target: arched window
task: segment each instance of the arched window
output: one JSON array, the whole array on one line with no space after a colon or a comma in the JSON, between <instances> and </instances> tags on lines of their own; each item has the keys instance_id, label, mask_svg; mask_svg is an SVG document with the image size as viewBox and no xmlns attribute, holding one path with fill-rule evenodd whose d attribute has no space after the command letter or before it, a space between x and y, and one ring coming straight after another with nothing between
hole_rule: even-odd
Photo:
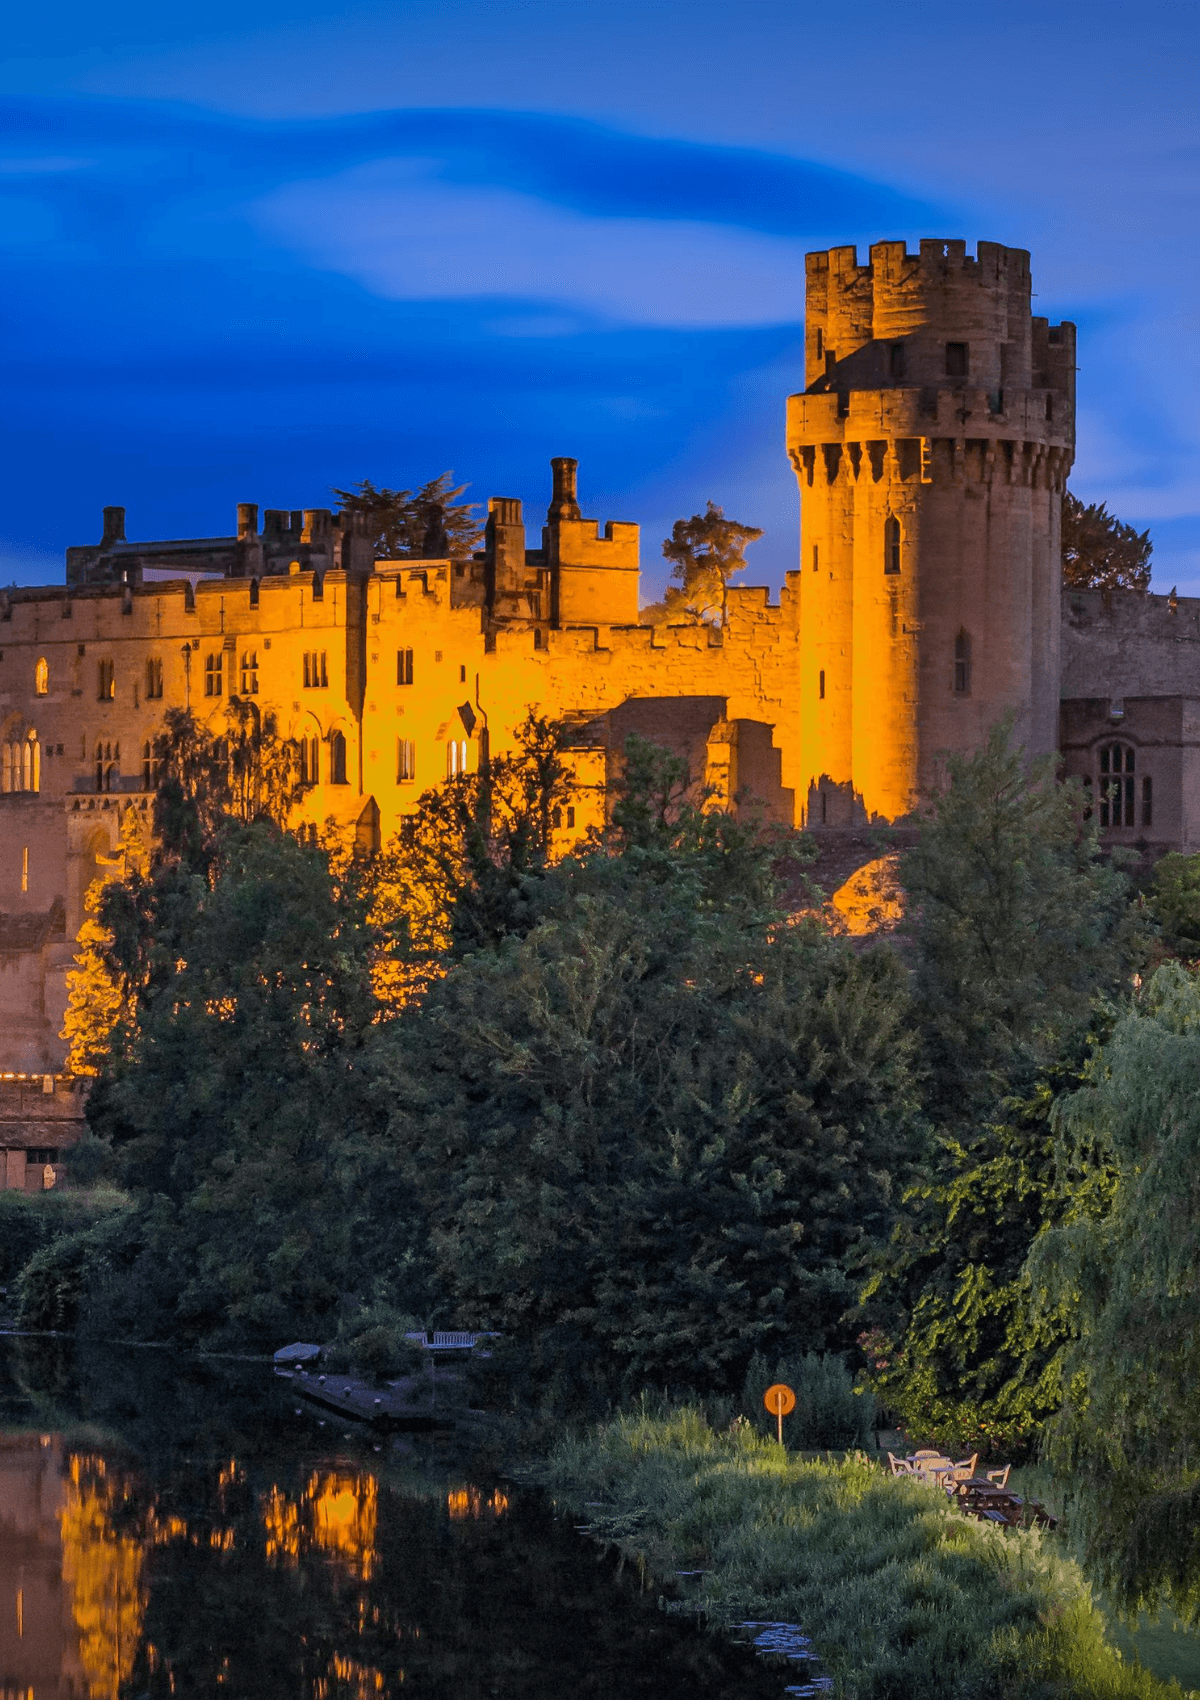
<instances>
[{"instance_id":1,"label":"arched window","mask_svg":"<svg viewBox=\"0 0 1200 1700\"><path fill-rule=\"evenodd\" d=\"M1135 825L1135 752L1132 746L1114 742L1101 747L1099 758L1100 778L1099 789L1101 830L1111 827L1131 827Z\"/></svg>"},{"instance_id":2,"label":"arched window","mask_svg":"<svg viewBox=\"0 0 1200 1700\"><path fill-rule=\"evenodd\" d=\"M22 791L37 793L40 789L40 745L35 731L31 729L23 743L22 752Z\"/></svg>"},{"instance_id":3,"label":"arched window","mask_svg":"<svg viewBox=\"0 0 1200 1700\"><path fill-rule=\"evenodd\" d=\"M0 791L7 793L38 792L40 788L40 745L35 731L31 729L24 737L14 736L0 747Z\"/></svg>"},{"instance_id":4,"label":"arched window","mask_svg":"<svg viewBox=\"0 0 1200 1700\"><path fill-rule=\"evenodd\" d=\"M954 677L953 688L956 695L964 696L971 694L971 681L972 661L970 636L965 629L961 629L955 640L954 657Z\"/></svg>"},{"instance_id":5,"label":"arched window","mask_svg":"<svg viewBox=\"0 0 1200 1700\"><path fill-rule=\"evenodd\" d=\"M34 687L36 696L44 696L48 694L49 682L49 668L47 659L43 657L36 662Z\"/></svg>"},{"instance_id":6,"label":"arched window","mask_svg":"<svg viewBox=\"0 0 1200 1700\"><path fill-rule=\"evenodd\" d=\"M142 778L144 791L151 791L157 789L160 761L156 740L147 739L142 743Z\"/></svg>"},{"instance_id":7,"label":"arched window","mask_svg":"<svg viewBox=\"0 0 1200 1700\"><path fill-rule=\"evenodd\" d=\"M339 731L335 731L330 734L330 783L341 785L347 784L346 771L346 744L344 735Z\"/></svg>"},{"instance_id":8,"label":"arched window","mask_svg":"<svg viewBox=\"0 0 1200 1700\"><path fill-rule=\"evenodd\" d=\"M302 735L299 741L300 753L300 782L305 785L314 785L320 782L320 771L319 740L316 735L310 736Z\"/></svg>"},{"instance_id":9,"label":"arched window","mask_svg":"<svg viewBox=\"0 0 1200 1700\"><path fill-rule=\"evenodd\" d=\"M901 532L899 520L894 516L889 515L885 521L884 534L884 574L899 574L901 570Z\"/></svg>"}]
</instances>

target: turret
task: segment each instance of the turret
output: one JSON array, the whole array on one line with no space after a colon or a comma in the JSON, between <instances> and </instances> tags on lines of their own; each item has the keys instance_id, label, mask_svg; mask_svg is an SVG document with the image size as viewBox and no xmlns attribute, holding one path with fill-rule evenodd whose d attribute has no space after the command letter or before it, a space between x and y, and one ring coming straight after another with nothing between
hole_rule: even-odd
<instances>
[{"instance_id":1,"label":"turret","mask_svg":"<svg viewBox=\"0 0 1200 1700\"><path fill-rule=\"evenodd\" d=\"M924 240L914 255L900 241L875 244L864 267L850 247L807 256L805 390L788 403L788 448L801 488L800 677L810 821L815 824L904 815L933 789L940 752L973 750L1005 711L1016 713L1018 736L1034 751L1054 748L1057 725L1061 496L1074 451L1074 327L1031 318L1029 254L986 242L970 257L963 241Z\"/></svg>"}]
</instances>

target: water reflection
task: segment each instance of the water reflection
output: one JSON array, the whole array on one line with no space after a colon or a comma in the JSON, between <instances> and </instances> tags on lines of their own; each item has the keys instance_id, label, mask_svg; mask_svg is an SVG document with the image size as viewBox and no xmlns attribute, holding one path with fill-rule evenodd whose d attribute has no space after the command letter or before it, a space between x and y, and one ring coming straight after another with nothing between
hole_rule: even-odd
<instances>
[{"instance_id":1,"label":"water reflection","mask_svg":"<svg viewBox=\"0 0 1200 1700\"><path fill-rule=\"evenodd\" d=\"M557 1522L537 1495L511 1493L448 1452L424 1451L422 1476L402 1461L373 1457L370 1438L325 1449L311 1419L273 1405L269 1378L259 1369L225 1376L176 1361L69 1368L22 1348L5 1370L0 1347L0 1700L136 1700L223 1694L264 1700L382 1700L453 1694L456 1700L618 1695L659 1700L777 1700L782 1687L739 1655L644 1606L591 1547Z\"/></svg>"}]
</instances>

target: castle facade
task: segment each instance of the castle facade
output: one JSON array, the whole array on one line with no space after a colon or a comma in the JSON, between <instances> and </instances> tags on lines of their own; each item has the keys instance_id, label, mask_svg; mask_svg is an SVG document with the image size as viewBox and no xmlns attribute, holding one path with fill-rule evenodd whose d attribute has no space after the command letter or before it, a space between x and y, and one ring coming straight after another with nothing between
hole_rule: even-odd
<instances>
[{"instance_id":1,"label":"castle facade","mask_svg":"<svg viewBox=\"0 0 1200 1700\"><path fill-rule=\"evenodd\" d=\"M1177 599L1060 594L1060 511L1074 444L1074 328L1032 316L1028 254L996 245L924 240L914 255L895 242L874 245L864 266L850 247L808 256L804 389L788 401L787 448L801 492L800 560L775 603L764 588L731 587L725 624L640 624L638 526L583 517L574 461L557 459L541 541L531 548L519 501L491 499L483 548L471 559L379 561L351 520L319 509L291 512L241 505L230 536L140 543L126 539L124 510L107 508L99 544L69 549L63 586L0 591L0 1071L53 1077L62 1069L65 984L90 885L120 872L119 835L127 812L148 813L155 782L155 741L166 708L189 708L216 729L233 694L273 710L281 731L301 741L307 787L295 824L350 832L368 846L390 838L425 789L506 749L531 706L573 724L576 795L561 817L561 848L603 817L605 787L631 730L685 755L692 776L734 807L826 832L904 817L932 790L943 752L971 750L1006 711L1033 752L1063 748L1068 769L1092 781L1107 836L1189 848L1200 839L1200 608Z\"/></svg>"}]
</instances>

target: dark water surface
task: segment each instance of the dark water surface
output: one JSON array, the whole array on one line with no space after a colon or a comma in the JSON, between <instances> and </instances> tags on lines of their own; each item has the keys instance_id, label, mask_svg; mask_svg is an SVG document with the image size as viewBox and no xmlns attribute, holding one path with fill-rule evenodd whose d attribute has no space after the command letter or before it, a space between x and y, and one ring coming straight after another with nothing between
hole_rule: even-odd
<instances>
[{"instance_id":1,"label":"dark water surface","mask_svg":"<svg viewBox=\"0 0 1200 1700\"><path fill-rule=\"evenodd\" d=\"M0 1339L0 1700L132 1700L141 1696L223 1696L235 1700L353 1700L434 1696L467 1700L597 1696L689 1700L780 1700L790 1675L656 1610L654 1600L532 1490L512 1487L455 1435L381 1438L304 1407L261 1365L229 1365L137 1350L76 1353L62 1341Z\"/></svg>"}]
</instances>

